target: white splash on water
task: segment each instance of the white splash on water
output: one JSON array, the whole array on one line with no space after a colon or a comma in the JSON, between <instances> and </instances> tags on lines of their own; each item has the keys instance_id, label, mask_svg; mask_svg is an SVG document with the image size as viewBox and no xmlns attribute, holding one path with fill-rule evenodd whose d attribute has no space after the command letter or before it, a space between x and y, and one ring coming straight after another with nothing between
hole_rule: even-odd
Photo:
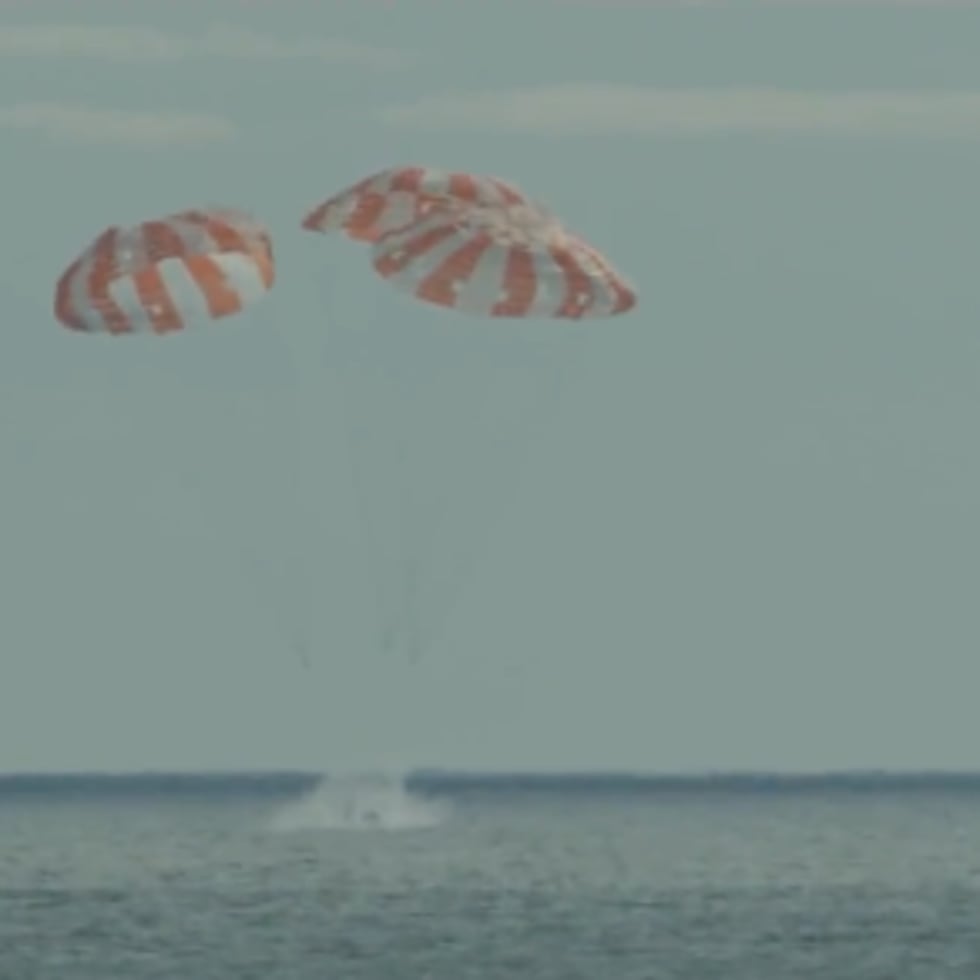
<instances>
[{"instance_id":1,"label":"white splash on water","mask_svg":"<svg viewBox=\"0 0 980 980\"><path fill-rule=\"evenodd\" d=\"M283 807L272 819L271 830L278 832L291 832L307 830L417 830L433 828L442 824L452 815L448 804L412 793L406 788L404 776L370 773L350 773L325 777L308 795Z\"/></svg>"}]
</instances>

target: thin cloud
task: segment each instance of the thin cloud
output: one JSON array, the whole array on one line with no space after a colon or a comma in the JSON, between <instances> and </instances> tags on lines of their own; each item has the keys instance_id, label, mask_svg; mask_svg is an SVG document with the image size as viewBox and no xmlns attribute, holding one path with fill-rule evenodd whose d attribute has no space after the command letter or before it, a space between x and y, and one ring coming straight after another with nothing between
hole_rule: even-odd
<instances>
[{"instance_id":1,"label":"thin cloud","mask_svg":"<svg viewBox=\"0 0 980 980\"><path fill-rule=\"evenodd\" d=\"M203 114L159 112L139 112L52 103L25 103L0 109L0 127L34 131L61 141L153 148L169 145L222 141L232 138L236 132L232 122L222 117Z\"/></svg>"},{"instance_id":2,"label":"thin cloud","mask_svg":"<svg viewBox=\"0 0 980 980\"><path fill-rule=\"evenodd\" d=\"M857 6L894 7L960 7L967 8L975 5L976 0L745 0L744 6L844 6L851 8ZM699 4L707 6L726 6L726 0L695 0Z\"/></svg>"},{"instance_id":3,"label":"thin cloud","mask_svg":"<svg viewBox=\"0 0 980 980\"><path fill-rule=\"evenodd\" d=\"M786 7L837 6L851 8L864 6L877 7L951 7L969 8L976 5L976 0L610 0L602 6L608 8L662 8L687 7L743 10L758 7ZM553 4L560 1L568 6L595 7L598 0L541 0Z\"/></svg>"},{"instance_id":4,"label":"thin cloud","mask_svg":"<svg viewBox=\"0 0 980 980\"><path fill-rule=\"evenodd\" d=\"M918 92L914 91L821 93L773 89L667 89L599 84L568 84L508 91L437 96L382 111L381 119L389 125L426 130L489 131L559 135L620 134L686 136L732 132L801 132L852 135L959 137L980 138L980 92Z\"/></svg>"},{"instance_id":5,"label":"thin cloud","mask_svg":"<svg viewBox=\"0 0 980 980\"><path fill-rule=\"evenodd\" d=\"M306 37L285 39L246 30L218 25L192 35L183 35L145 27L109 26L97 27L65 23L61 24L14 25L0 26L0 57L49 58L66 58L71 57L120 62L170 62L194 58L254 61L276 61L306 59L364 68L385 69L400 67L409 61L407 53L338 39L321 39Z\"/></svg>"}]
</instances>

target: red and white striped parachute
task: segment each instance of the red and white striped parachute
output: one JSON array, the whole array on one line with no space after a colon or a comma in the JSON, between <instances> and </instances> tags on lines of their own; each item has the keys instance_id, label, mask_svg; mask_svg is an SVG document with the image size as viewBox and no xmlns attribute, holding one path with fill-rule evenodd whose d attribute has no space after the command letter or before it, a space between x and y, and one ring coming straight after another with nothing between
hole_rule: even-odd
<instances>
[{"instance_id":1,"label":"red and white striped parachute","mask_svg":"<svg viewBox=\"0 0 980 980\"><path fill-rule=\"evenodd\" d=\"M424 303L478 317L548 318L579 322L624 314L638 305L635 290L604 255L512 184L496 177L408 165L376 172L320 203L300 221L305 230L342 236L364 245L374 273L392 287ZM332 388L342 398L365 397L363 404L346 406L342 417L357 420L357 434L388 445L368 464L368 444L351 457L369 575L377 595L378 619L388 642L400 633L416 654L429 645L444 624L450 593L454 593L482 541L480 515L492 509L484 506L467 517L452 452L439 452L448 465L443 477L431 481L424 467L416 467L427 487L415 487L394 446L407 446L415 427L410 406L426 404L448 375L453 398L465 394L476 411L467 422L463 399L452 401L426 420L426 442L417 445L424 453L435 418L448 417L452 431L466 430L466 450L479 444L479 430L493 393L485 388L502 380L497 357L507 346L506 364L526 363L528 331L481 334L470 350L488 354L462 392L440 358L434 365L425 356L425 344L439 343L438 334L421 334L417 363L405 377L424 380L413 397L397 401L393 423L408 430L397 438L373 429L372 420L385 400L368 398L364 385L384 357L392 372L382 372L386 391L413 354L398 317L372 316L376 333L366 348L343 335L346 322L365 323L367 305L357 300L346 317L336 316L326 334L338 340L329 360L337 382ZM547 375L531 384L529 399L512 401L523 416L557 380L560 352L573 348L564 329L549 348ZM523 446L535 427L524 417L509 440L492 433L488 447ZM501 465L479 470L478 493L488 499L490 474L500 473L508 486L514 482L514 470ZM370 351L371 371L366 375L357 360L341 360L358 349ZM346 377L358 376L358 384L346 385ZM440 554L449 563L438 569ZM411 458L414 449L400 450Z\"/></svg>"},{"instance_id":2,"label":"red and white striped parachute","mask_svg":"<svg viewBox=\"0 0 980 980\"><path fill-rule=\"evenodd\" d=\"M603 256L532 204L518 204L495 207L465 206L433 211L410 226L385 235L372 248L372 264L380 276L421 300L469 314L497 317L540 317L574 319L608 317L628 311L637 303L634 291Z\"/></svg>"},{"instance_id":3,"label":"red and white striped parachute","mask_svg":"<svg viewBox=\"0 0 980 980\"><path fill-rule=\"evenodd\" d=\"M341 231L351 238L370 243L373 269L392 285L422 301L478 316L578 319L608 317L628 312L637 304L635 290L602 254L564 226L515 186L498 178L418 167L390 169L371 176L324 202L305 217L303 228L322 232Z\"/></svg>"},{"instance_id":4,"label":"red and white striped parachute","mask_svg":"<svg viewBox=\"0 0 980 980\"><path fill-rule=\"evenodd\" d=\"M117 335L137 333L163 334L181 330L190 325L235 315L259 299L274 285L275 265L270 235L262 225L245 213L227 207L188 210L126 228L109 227L69 265L56 284L54 306L56 318L70 330Z\"/></svg>"}]
</instances>

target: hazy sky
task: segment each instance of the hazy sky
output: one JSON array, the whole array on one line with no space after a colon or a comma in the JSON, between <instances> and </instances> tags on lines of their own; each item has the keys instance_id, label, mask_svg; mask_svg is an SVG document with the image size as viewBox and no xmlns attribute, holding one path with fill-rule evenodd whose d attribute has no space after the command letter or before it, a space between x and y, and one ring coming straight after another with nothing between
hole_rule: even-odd
<instances>
[{"instance_id":1,"label":"hazy sky","mask_svg":"<svg viewBox=\"0 0 980 980\"><path fill-rule=\"evenodd\" d=\"M0 280L6 312L0 360L0 769L420 765L645 769L972 767L980 763L980 274L980 8L929 2L630 3L542 0L44 2L3 3L0 37L3 166ZM304 212L367 172L413 162L491 173L516 181L604 251L637 284L642 306L630 317L581 325L479 323L411 302L372 275L361 247L300 231ZM209 202L252 209L274 232L281 278L265 302L234 322L167 339L102 339L69 334L51 316L51 285L67 263L101 229ZM395 555L402 544L421 557L420 594L395 621L418 620L430 640L420 661L381 646L378 623L407 594ZM304 671L296 649L306 641L314 667Z\"/></svg>"}]
</instances>

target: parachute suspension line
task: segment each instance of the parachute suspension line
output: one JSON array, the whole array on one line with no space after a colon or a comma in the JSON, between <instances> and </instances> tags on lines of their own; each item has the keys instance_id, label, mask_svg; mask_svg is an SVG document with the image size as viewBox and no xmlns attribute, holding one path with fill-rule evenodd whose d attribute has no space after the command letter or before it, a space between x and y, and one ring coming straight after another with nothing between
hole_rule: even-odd
<instances>
[{"instance_id":1,"label":"parachute suspension line","mask_svg":"<svg viewBox=\"0 0 980 980\"><path fill-rule=\"evenodd\" d=\"M552 363L556 370L549 372L547 384L533 388L537 395L530 406L523 412L513 465L505 468L498 465L491 468L499 477L494 483L490 511L477 536L469 542L469 547L461 546L450 556L444 599L440 610L433 610L431 628L426 638L419 641L419 647L430 649L442 639L455 606L465 592L479 558L490 549L494 531L504 519L505 504L514 501L521 482L525 480L536 437L543 432L551 415L559 409L570 376L572 364L578 346L574 341L582 337L580 332L576 337L566 336L556 343L559 348L558 358ZM429 553L435 551L437 529L433 528L427 536Z\"/></svg>"},{"instance_id":2,"label":"parachute suspension line","mask_svg":"<svg viewBox=\"0 0 980 980\"><path fill-rule=\"evenodd\" d=\"M311 653L315 636L313 606L315 567L310 542L314 540L315 512L310 502L308 456L310 407L308 403L304 359L287 337L285 344L296 382L289 388L293 420L292 475L291 493L294 509L291 514L282 515L287 521L291 520L294 532L284 536L290 543L291 554L289 565L299 575L286 576L289 581L288 588L293 598L290 607L295 618L290 624L290 646L305 668L311 671L313 664ZM293 332L291 328L287 328L287 335Z\"/></svg>"},{"instance_id":3,"label":"parachute suspension line","mask_svg":"<svg viewBox=\"0 0 980 980\"><path fill-rule=\"evenodd\" d=\"M479 316L497 316L497 298L503 286L515 302L505 315L555 320L618 316L636 307L637 293L602 254L564 226L512 184L493 177L415 166L390 168L368 176L317 205L303 220L303 228L326 233L341 232L348 238L370 246L370 261L376 274L398 290L417 299ZM435 547L432 534L425 549L408 548L410 534L417 545L423 522L410 516L406 494L401 495L397 509L401 519L383 543L402 545L398 561L385 561L385 570L400 579L400 587L390 581L402 623L413 620L416 648L422 642L419 620L423 574L421 554ZM415 458L402 439L401 452L389 451L401 480L376 480L373 489L390 492L396 482L406 483L407 457ZM446 250L480 256L463 271L455 267L434 273ZM512 485L508 467L491 467L484 484L503 479ZM432 512L433 500L428 500L427 524L444 528L448 514ZM441 494L453 502L464 495L447 484ZM462 553L458 563L469 565L473 556ZM451 584L454 590L462 586L459 574ZM512 441L497 439L495 450ZM383 352L390 353L393 345L383 344ZM423 469L426 459L420 459L416 471ZM438 201L450 207L432 207ZM436 288L421 288L424 281Z\"/></svg>"},{"instance_id":4,"label":"parachute suspension line","mask_svg":"<svg viewBox=\"0 0 980 980\"><path fill-rule=\"evenodd\" d=\"M314 643L316 618L314 610L314 596L316 592L316 573L318 569L310 543L314 540L315 512L310 500L310 470L308 453L310 421L310 405L304 395L305 389L301 382L299 389L294 392L294 409L296 420L297 443L295 447L295 493L299 498L298 512L300 519L297 525L300 536L297 559L300 566L299 584L299 623L298 653L305 666L310 667L310 651Z\"/></svg>"},{"instance_id":5,"label":"parachute suspension line","mask_svg":"<svg viewBox=\"0 0 980 980\"><path fill-rule=\"evenodd\" d=\"M398 546L398 559L401 603L400 614L402 637L407 647L406 652L411 660L417 661L422 653L422 636L419 605L419 589L421 570L421 547L411 547L408 536L422 527L421 510L416 492L411 492L411 482L407 477L409 450L404 441L400 440L401 445L396 464L399 472L398 487L398 521L399 525Z\"/></svg>"},{"instance_id":6,"label":"parachute suspension line","mask_svg":"<svg viewBox=\"0 0 980 980\"><path fill-rule=\"evenodd\" d=\"M341 404L341 426L343 430L344 444L358 525L367 550L365 568L377 613L380 645L385 651L393 645L395 628L393 620L397 614L391 609L392 601L379 570L379 555L382 551L377 530L371 520L369 510L368 489L354 435L350 404L349 381L345 364L338 364L338 386Z\"/></svg>"},{"instance_id":7,"label":"parachute suspension line","mask_svg":"<svg viewBox=\"0 0 980 980\"><path fill-rule=\"evenodd\" d=\"M294 510L283 517L293 528L290 565L294 575L288 576L292 614L290 646L302 664L311 670L318 659L314 654L318 640L317 625L319 604L314 600L322 594L323 567L317 556L322 552L322 507L316 502L323 497L323 489L315 478L314 447L320 444L320 427L316 424L321 414L314 398L323 389L320 366L316 357L311 357L310 325L290 320L281 331L295 382L290 388L293 418L292 495Z\"/></svg>"},{"instance_id":8,"label":"parachute suspension line","mask_svg":"<svg viewBox=\"0 0 980 980\"><path fill-rule=\"evenodd\" d=\"M385 582L385 577L374 565L370 569L377 593L388 609L383 624L382 648L389 653L407 644L410 653L414 646L413 634L417 617L414 582L415 570L409 538L412 530L419 525L419 517L412 505L411 481L407 477L414 440L402 438L405 433L397 433L396 446L374 443L385 463L383 479L376 473L376 488L395 497L381 509L389 512L394 526L388 528L386 536L390 548L379 548L374 529L367 517L368 490L365 485L352 424L346 428L358 503L362 508L364 534L372 536L372 552L381 555L380 566L391 569L391 581ZM395 411L397 420L404 421L408 416L400 407L405 402L411 402L396 377L387 372L390 366L382 353L381 358L385 392L396 393L399 406ZM393 426L382 426L389 438L395 434ZM372 433L365 433L362 448L366 449ZM382 436L375 428L373 435Z\"/></svg>"},{"instance_id":9,"label":"parachute suspension line","mask_svg":"<svg viewBox=\"0 0 980 980\"><path fill-rule=\"evenodd\" d=\"M377 530L370 519L368 489L356 444L349 373L352 362L344 353L342 321L336 310L334 277L328 272L324 272L327 295L324 299L325 326L321 351L324 367L334 380L339 408L338 412L354 505L361 538L367 552L364 565L377 617L378 639L383 650L390 650L394 643L396 611L379 569L380 542Z\"/></svg>"}]
</instances>

